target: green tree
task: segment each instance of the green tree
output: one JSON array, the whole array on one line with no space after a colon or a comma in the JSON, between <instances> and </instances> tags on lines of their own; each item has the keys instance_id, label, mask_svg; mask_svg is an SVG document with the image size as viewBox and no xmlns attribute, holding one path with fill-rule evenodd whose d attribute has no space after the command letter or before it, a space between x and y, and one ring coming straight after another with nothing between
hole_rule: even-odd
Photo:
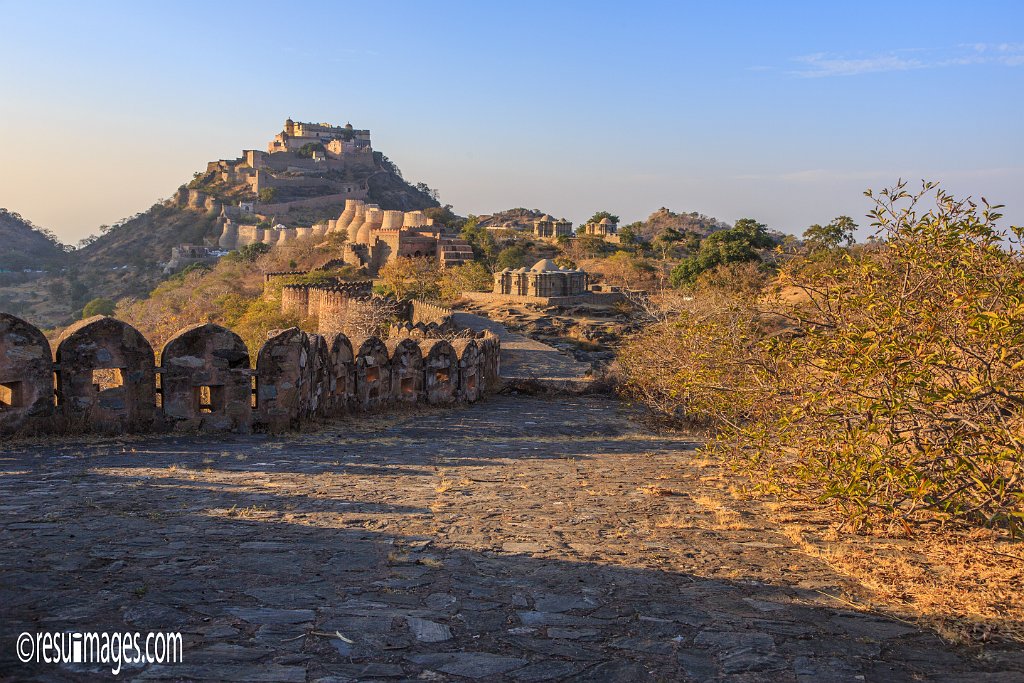
<instances>
[{"instance_id":1,"label":"green tree","mask_svg":"<svg viewBox=\"0 0 1024 683\"><path fill-rule=\"evenodd\" d=\"M406 258L391 259L378 273L378 277L386 292L391 294L398 298L414 298L428 300L437 300L440 296L440 268L436 260L422 257Z\"/></svg>"},{"instance_id":2,"label":"green tree","mask_svg":"<svg viewBox=\"0 0 1024 683\"><path fill-rule=\"evenodd\" d=\"M97 315L101 315L108 316L114 313L116 306L114 302L106 298L94 298L87 303L83 308L81 317L84 319Z\"/></svg>"},{"instance_id":3,"label":"green tree","mask_svg":"<svg viewBox=\"0 0 1024 683\"><path fill-rule=\"evenodd\" d=\"M271 246L262 242L257 242L242 247L236 251L231 253L224 257L230 261L247 262L255 262L261 255L271 252Z\"/></svg>"},{"instance_id":4,"label":"green tree","mask_svg":"<svg viewBox=\"0 0 1024 683\"><path fill-rule=\"evenodd\" d=\"M438 207L429 207L422 210L426 217L434 220L435 224L454 228L461 219L454 213L450 204Z\"/></svg>"},{"instance_id":5,"label":"green tree","mask_svg":"<svg viewBox=\"0 0 1024 683\"><path fill-rule=\"evenodd\" d=\"M476 258L486 260L489 264L494 261L498 252L498 248L491 231L479 225L479 218L471 214L459 233L472 247Z\"/></svg>"},{"instance_id":6,"label":"green tree","mask_svg":"<svg viewBox=\"0 0 1024 683\"><path fill-rule=\"evenodd\" d=\"M858 226L849 216L839 216L824 226L817 224L811 226L802 234L809 252L836 250L842 247L850 247L854 242L854 232Z\"/></svg>"},{"instance_id":7,"label":"green tree","mask_svg":"<svg viewBox=\"0 0 1024 683\"><path fill-rule=\"evenodd\" d=\"M759 250L770 248L774 244L767 230L767 226L752 219L740 219L732 229L713 232L702 240L697 254L684 259L670 272L670 283L675 287L692 285L700 274L722 264L736 263L760 260Z\"/></svg>"},{"instance_id":8,"label":"green tree","mask_svg":"<svg viewBox=\"0 0 1024 683\"><path fill-rule=\"evenodd\" d=\"M628 248L636 246L640 241L637 234L633 228L629 226L625 226L618 231L619 243L623 246Z\"/></svg>"},{"instance_id":9,"label":"green tree","mask_svg":"<svg viewBox=\"0 0 1024 683\"><path fill-rule=\"evenodd\" d=\"M678 244L684 240L685 236L684 234L672 227L667 227L658 234L652 242L652 246L661 253L661 257L663 260L667 259L672 251Z\"/></svg>"},{"instance_id":10,"label":"green tree","mask_svg":"<svg viewBox=\"0 0 1024 683\"><path fill-rule=\"evenodd\" d=\"M481 263L474 261L443 270L439 281L440 297L442 301L449 302L455 301L465 292L483 292L490 291L493 287L493 274Z\"/></svg>"},{"instance_id":11,"label":"green tree","mask_svg":"<svg viewBox=\"0 0 1024 683\"><path fill-rule=\"evenodd\" d=\"M500 270L507 268L514 270L524 266L526 257L526 251L522 246L514 245L502 249L498 254L495 263L495 269Z\"/></svg>"},{"instance_id":12,"label":"green tree","mask_svg":"<svg viewBox=\"0 0 1024 683\"><path fill-rule=\"evenodd\" d=\"M590 219L588 219L587 223L599 223L602 219L607 218L612 222L616 224L620 222L619 216L610 213L606 211L599 211L594 214Z\"/></svg>"},{"instance_id":13,"label":"green tree","mask_svg":"<svg viewBox=\"0 0 1024 683\"><path fill-rule=\"evenodd\" d=\"M323 144L319 143L306 143L299 148L296 152L296 155L301 158L312 158L315 151L324 155L326 154L326 150Z\"/></svg>"},{"instance_id":14,"label":"green tree","mask_svg":"<svg viewBox=\"0 0 1024 683\"><path fill-rule=\"evenodd\" d=\"M276 197L277 194L275 188L267 187L269 188L263 188L259 191L258 196L260 202L267 203L272 203Z\"/></svg>"}]
</instances>

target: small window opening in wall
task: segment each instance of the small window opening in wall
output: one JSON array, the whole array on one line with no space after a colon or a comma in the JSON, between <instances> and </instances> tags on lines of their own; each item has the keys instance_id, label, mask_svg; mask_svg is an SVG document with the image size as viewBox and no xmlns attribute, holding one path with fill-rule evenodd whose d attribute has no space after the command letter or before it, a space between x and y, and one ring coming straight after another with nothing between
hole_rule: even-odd
<instances>
[{"instance_id":1,"label":"small window opening in wall","mask_svg":"<svg viewBox=\"0 0 1024 683\"><path fill-rule=\"evenodd\" d=\"M412 396L415 392L415 381L413 377L408 377L400 379L400 387L401 391L404 396Z\"/></svg>"},{"instance_id":2,"label":"small window opening in wall","mask_svg":"<svg viewBox=\"0 0 1024 683\"><path fill-rule=\"evenodd\" d=\"M0 383L0 411L23 407L24 403L23 392L23 384L19 381L12 381L10 382L4 382Z\"/></svg>"},{"instance_id":3,"label":"small window opening in wall","mask_svg":"<svg viewBox=\"0 0 1024 683\"><path fill-rule=\"evenodd\" d=\"M196 406L197 412L209 414L223 410L223 394L224 388L221 386L200 386L194 387Z\"/></svg>"},{"instance_id":4,"label":"small window opening in wall","mask_svg":"<svg viewBox=\"0 0 1024 683\"><path fill-rule=\"evenodd\" d=\"M124 385L122 368L97 368L92 371L92 382L97 392L101 393L106 391L119 389Z\"/></svg>"},{"instance_id":5,"label":"small window opening in wall","mask_svg":"<svg viewBox=\"0 0 1024 683\"><path fill-rule=\"evenodd\" d=\"M371 366L366 368L365 376L367 383L375 383L379 381L380 377L380 371L379 367L375 366Z\"/></svg>"},{"instance_id":6,"label":"small window opening in wall","mask_svg":"<svg viewBox=\"0 0 1024 683\"><path fill-rule=\"evenodd\" d=\"M435 382L438 384L445 384L450 382L450 371L446 369L440 369L435 372Z\"/></svg>"},{"instance_id":7,"label":"small window opening in wall","mask_svg":"<svg viewBox=\"0 0 1024 683\"><path fill-rule=\"evenodd\" d=\"M477 386L477 379L475 374L471 374L467 379L467 388L470 390L475 390Z\"/></svg>"},{"instance_id":8,"label":"small window opening in wall","mask_svg":"<svg viewBox=\"0 0 1024 683\"><path fill-rule=\"evenodd\" d=\"M257 378L255 375L251 377L251 407L254 409L258 408L258 391Z\"/></svg>"},{"instance_id":9,"label":"small window opening in wall","mask_svg":"<svg viewBox=\"0 0 1024 683\"><path fill-rule=\"evenodd\" d=\"M336 396L345 396L347 392L347 375L339 375L336 379L333 394Z\"/></svg>"},{"instance_id":10,"label":"small window opening in wall","mask_svg":"<svg viewBox=\"0 0 1024 683\"><path fill-rule=\"evenodd\" d=\"M162 375L157 374L155 378L155 402L158 409L163 409L163 396L162 379Z\"/></svg>"}]
</instances>

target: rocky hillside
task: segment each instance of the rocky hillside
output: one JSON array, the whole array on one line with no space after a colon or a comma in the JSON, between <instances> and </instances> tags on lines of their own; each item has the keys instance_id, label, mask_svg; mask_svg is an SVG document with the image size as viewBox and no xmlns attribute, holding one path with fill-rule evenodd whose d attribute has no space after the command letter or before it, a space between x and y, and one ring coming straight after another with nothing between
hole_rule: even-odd
<instances>
[{"instance_id":1,"label":"rocky hillside","mask_svg":"<svg viewBox=\"0 0 1024 683\"><path fill-rule=\"evenodd\" d=\"M727 229L731 227L728 223L696 212L686 213L676 213L667 208L663 207L653 213L644 221L634 223L629 226L636 234L645 239L652 239L665 230L670 228L683 233L692 233L701 237L705 236L715 231Z\"/></svg>"},{"instance_id":2,"label":"rocky hillside","mask_svg":"<svg viewBox=\"0 0 1024 683\"><path fill-rule=\"evenodd\" d=\"M237 206L238 201L257 199L244 183L230 181L209 170L197 174L167 201L155 204L148 210L114 224L69 254L52 236L12 212L0 208L0 309L30 316L43 325L62 324L92 298L104 297L115 301L125 297L144 297L166 277L161 266L169 259L172 247L183 244L216 246L223 224L222 209ZM366 167L345 176L344 180L367 183L369 200L385 209L409 211L441 206L431 190L421 182L417 187L404 180L399 169L384 154L376 153ZM338 216L343 208L339 202L301 208L267 218L288 225L308 225ZM336 191L333 185L325 180L324 194ZM47 273L22 273L24 269L43 270Z\"/></svg>"},{"instance_id":3,"label":"rocky hillside","mask_svg":"<svg viewBox=\"0 0 1024 683\"><path fill-rule=\"evenodd\" d=\"M533 221L544 215L544 212L536 209L527 209L522 207L496 212L492 214L479 216L478 220L481 227L507 227L519 230L533 230Z\"/></svg>"},{"instance_id":4,"label":"rocky hillside","mask_svg":"<svg viewBox=\"0 0 1024 683\"><path fill-rule=\"evenodd\" d=\"M61 268L64 262L65 253L61 244L50 234L19 215L6 209L0 207L0 272L9 271L19 272L26 269L47 271Z\"/></svg>"}]
</instances>

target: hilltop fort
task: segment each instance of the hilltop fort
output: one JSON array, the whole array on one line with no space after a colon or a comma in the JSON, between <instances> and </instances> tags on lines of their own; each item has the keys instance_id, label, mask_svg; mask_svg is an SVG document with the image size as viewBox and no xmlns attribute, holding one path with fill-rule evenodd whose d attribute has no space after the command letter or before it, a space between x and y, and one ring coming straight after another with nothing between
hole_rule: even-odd
<instances>
[{"instance_id":1,"label":"hilltop fort","mask_svg":"<svg viewBox=\"0 0 1024 683\"><path fill-rule=\"evenodd\" d=\"M284 123L283 129L270 140L265 151L254 149L243 150L240 158L208 162L206 171L198 174L178 195L178 201L193 206L211 197L225 204L242 204L248 213L281 216L303 209L341 206L349 199L374 200L388 209L413 210L438 205L431 196L402 182L400 172L385 156L372 148L370 130L324 123L296 122L289 118ZM406 187L395 187L395 180Z\"/></svg>"}]
</instances>

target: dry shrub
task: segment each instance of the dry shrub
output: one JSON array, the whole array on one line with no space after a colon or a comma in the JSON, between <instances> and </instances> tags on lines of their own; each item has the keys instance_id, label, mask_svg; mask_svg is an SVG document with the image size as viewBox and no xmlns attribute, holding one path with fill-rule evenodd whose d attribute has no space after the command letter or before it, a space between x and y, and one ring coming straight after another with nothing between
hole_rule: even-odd
<instances>
[{"instance_id":1,"label":"dry shrub","mask_svg":"<svg viewBox=\"0 0 1024 683\"><path fill-rule=\"evenodd\" d=\"M902 184L879 195L873 215L879 239L876 247L852 253L830 267L803 269L799 262L783 270L780 280L805 292L805 302L780 310L800 328L801 334L766 348L797 374L778 385L786 390L777 400L784 412L735 432L732 444L757 448L760 464L821 500L835 501L856 528L881 522L908 530L912 524L937 518L1024 531L1024 412L1024 280L1019 245L1020 229L998 230L998 208L955 199L929 183L919 192L911 195ZM933 196L936 207L921 214L918 205Z\"/></svg>"},{"instance_id":2,"label":"dry shrub","mask_svg":"<svg viewBox=\"0 0 1024 683\"><path fill-rule=\"evenodd\" d=\"M759 415L774 392L774 377L778 374L773 361L758 344L772 328L772 319L761 314L756 307L756 287L727 289L712 283L699 283L692 293L662 295L659 319L623 344L618 359L622 392L660 413L690 425L704 427L729 426L735 429ZM714 277L728 277L718 272Z\"/></svg>"},{"instance_id":3,"label":"dry shrub","mask_svg":"<svg viewBox=\"0 0 1024 683\"><path fill-rule=\"evenodd\" d=\"M764 488L835 504L855 530L880 525L906 533L916 524L937 521L996 527L1018 535L1024 530L1024 265L1019 246L1024 229L998 229L999 207L957 200L927 182L919 193L909 193L902 184L875 197L876 238L868 247L788 262L779 275L778 288L801 295L767 300L750 297L751 286L715 274L699 285L690 298L665 307L665 316L625 346L620 357L626 392L664 414L719 429L713 448L734 462L744 461ZM936 203L928 212L919 208L929 198Z\"/></svg>"}]
</instances>

